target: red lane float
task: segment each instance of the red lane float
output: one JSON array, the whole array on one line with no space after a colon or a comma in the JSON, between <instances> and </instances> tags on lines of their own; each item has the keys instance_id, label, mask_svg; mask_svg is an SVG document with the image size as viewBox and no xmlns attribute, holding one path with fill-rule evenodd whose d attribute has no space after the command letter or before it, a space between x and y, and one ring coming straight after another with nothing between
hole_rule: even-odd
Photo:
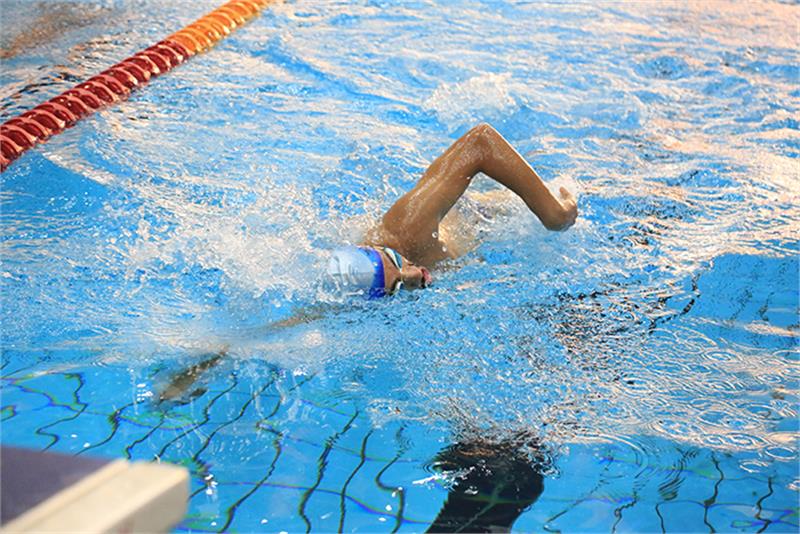
<instances>
[{"instance_id":1,"label":"red lane float","mask_svg":"<svg viewBox=\"0 0 800 534\"><path fill-rule=\"evenodd\" d=\"M12 162L27 150L69 127L99 109L124 99L134 90L142 86L155 77L167 72L191 57L210 48L232 31L260 13L272 0L232 0L163 40L124 60L55 97L0 125L0 172L4 171Z\"/></svg>"}]
</instances>

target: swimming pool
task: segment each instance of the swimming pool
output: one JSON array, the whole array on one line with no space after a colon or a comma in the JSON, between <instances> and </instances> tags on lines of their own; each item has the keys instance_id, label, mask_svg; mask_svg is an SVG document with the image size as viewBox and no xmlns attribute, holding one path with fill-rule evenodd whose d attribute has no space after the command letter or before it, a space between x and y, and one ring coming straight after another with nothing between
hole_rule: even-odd
<instances>
[{"instance_id":1,"label":"swimming pool","mask_svg":"<svg viewBox=\"0 0 800 534\"><path fill-rule=\"evenodd\" d=\"M798 66L797 5L771 1L714 4L489 2L298 2L276 5L213 49L20 158L2 176L2 442L70 453L175 462L192 470L193 494L182 531L420 531L496 494L526 507L513 524L519 531L796 531L798 527L798 198ZM436 273L435 287L384 302L355 302L314 322L278 331L266 327L324 299L318 279L328 250L362 232L454 138L480 120L490 122L521 151L546 180L578 189L581 218L568 233L548 233L519 204L477 225L484 242L472 253ZM158 2L12 4L13 31L3 32L3 61L0 106L3 121L174 31L216 6L216 1L169 4ZM227 355L193 380L176 380L181 371L223 349ZM50 32L40 18L42 10L59 24ZM170 399L157 400L172 382Z\"/></svg>"}]
</instances>

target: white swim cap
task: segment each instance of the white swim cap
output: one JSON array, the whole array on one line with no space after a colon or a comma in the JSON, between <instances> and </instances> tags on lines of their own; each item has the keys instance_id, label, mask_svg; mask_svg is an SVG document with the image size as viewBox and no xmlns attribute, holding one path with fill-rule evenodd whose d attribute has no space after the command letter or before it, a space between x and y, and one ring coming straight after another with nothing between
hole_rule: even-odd
<instances>
[{"instance_id":1,"label":"white swim cap","mask_svg":"<svg viewBox=\"0 0 800 534\"><path fill-rule=\"evenodd\" d=\"M385 296L383 262L378 252L371 248L363 247L347 246L334 250L328 262L327 271L328 277L337 290L347 293L360 293L365 294L372 298Z\"/></svg>"}]
</instances>

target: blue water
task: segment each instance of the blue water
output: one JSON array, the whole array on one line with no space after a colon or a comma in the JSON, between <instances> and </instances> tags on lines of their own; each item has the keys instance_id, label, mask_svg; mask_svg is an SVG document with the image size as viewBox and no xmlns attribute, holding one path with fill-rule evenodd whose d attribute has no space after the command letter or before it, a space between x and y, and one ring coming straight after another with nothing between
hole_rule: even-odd
<instances>
[{"instance_id":1,"label":"blue water","mask_svg":"<svg viewBox=\"0 0 800 534\"><path fill-rule=\"evenodd\" d=\"M178 463L193 473L189 514L177 531L421 531L450 512L444 502L458 495L484 499L519 480L517 531L798 531L798 444L798 252L800 248L798 4L766 0L730 3L383 2L357 2L295 1L274 7L207 53L25 155L0 177L2 236L2 442L52 451ZM455 138L481 120L494 124L552 186L565 185L579 194L580 220L565 233L549 233L513 198L499 215L475 224L482 241L473 252L435 271L435 287L382 302L333 302L318 282L328 249L359 237ZM136 2L102 4L3 2L0 120L8 119L183 26L215 6L215 2ZM159 402L181 371L221 351L226 356ZM321 319L281 330L267 326L322 302L329 306ZM488 179L478 178L474 190L496 189Z\"/></svg>"}]
</instances>

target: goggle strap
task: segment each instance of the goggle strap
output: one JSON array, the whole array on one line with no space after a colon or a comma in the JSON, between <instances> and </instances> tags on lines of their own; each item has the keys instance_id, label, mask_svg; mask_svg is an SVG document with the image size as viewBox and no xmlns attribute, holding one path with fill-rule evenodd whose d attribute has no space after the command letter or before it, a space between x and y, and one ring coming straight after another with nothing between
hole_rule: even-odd
<instances>
[{"instance_id":1,"label":"goggle strap","mask_svg":"<svg viewBox=\"0 0 800 534\"><path fill-rule=\"evenodd\" d=\"M393 249L389 247L383 247L383 250L398 270L402 270L402 257Z\"/></svg>"}]
</instances>

